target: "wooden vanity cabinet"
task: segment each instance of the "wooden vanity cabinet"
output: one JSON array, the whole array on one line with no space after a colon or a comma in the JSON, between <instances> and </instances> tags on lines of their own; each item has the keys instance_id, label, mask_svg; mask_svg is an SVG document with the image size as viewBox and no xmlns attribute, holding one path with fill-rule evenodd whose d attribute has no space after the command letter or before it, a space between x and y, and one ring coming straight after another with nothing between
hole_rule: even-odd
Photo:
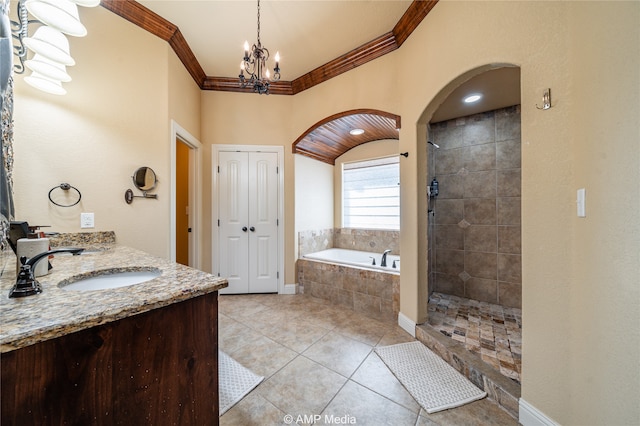
<instances>
[{"instance_id":1,"label":"wooden vanity cabinet","mask_svg":"<svg viewBox=\"0 0 640 426\"><path fill-rule=\"evenodd\" d=\"M217 425L219 413L218 386L218 293L214 292L81 331L69 334L2 354L0 359L1 377L1 425Z\"/></svg>"}]
</instances>

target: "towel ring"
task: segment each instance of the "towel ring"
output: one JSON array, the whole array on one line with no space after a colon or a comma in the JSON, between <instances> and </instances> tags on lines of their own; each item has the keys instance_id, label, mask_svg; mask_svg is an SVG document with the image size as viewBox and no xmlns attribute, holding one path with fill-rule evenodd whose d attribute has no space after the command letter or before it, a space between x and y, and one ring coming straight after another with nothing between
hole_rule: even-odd
<instances>
[{"instance_id":1,"label":"towel ring","mask_svg":"<svg viewBox=\"0 0 640 426\"><path fill-rule=\"evenodd\" d=\"M71 207L76 205L80 202L81 198L81 194L79 190L71 185L67 183L62 183L58 186L56 186L51 189L48 194L48 197L51 202L57 206L62 207ZM72 189L77 192L78 198L74 203L66 205L63 205L56 202L51 198L51 195L54 190L59 188L66 192Z\"/></svg>"}]
</instances>

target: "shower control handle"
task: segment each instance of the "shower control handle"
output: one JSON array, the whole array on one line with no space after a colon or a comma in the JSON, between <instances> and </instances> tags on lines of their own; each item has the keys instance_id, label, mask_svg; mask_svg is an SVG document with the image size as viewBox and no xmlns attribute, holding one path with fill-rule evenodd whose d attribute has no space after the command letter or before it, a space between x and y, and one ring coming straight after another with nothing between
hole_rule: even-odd
<instances>
[{"instance_id":1,"label":"shower control handle","mask_svg":"<svg viewBox=\"0 0 640 426\"><path fill-rule=\"evenodd\" d=\"M248 229L252 232L255 232L255 227L251 226L253 227L251 227Z\"/></svg>"},{"instance_id":2,"label":"shower control handle","mask_svg":"<svg viewBox=\"0 0 640 426\"><path fill-rule=\"evenodd\" d=\"M245 225L243 228L242 226L242 231L245 232L247 232L248 229Z\"/></svg>"}]
</instances>

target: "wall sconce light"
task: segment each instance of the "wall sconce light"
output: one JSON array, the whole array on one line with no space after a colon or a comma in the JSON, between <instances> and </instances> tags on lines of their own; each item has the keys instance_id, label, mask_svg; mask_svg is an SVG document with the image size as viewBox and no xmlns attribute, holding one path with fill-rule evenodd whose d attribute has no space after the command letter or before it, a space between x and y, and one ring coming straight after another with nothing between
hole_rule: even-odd
<instances>
[{"instance_id":1,"label":"wall sconce light","mask_svg":"<svg viewBox=\"0 0 640 426\"><path fill-rule=\"evenodd\" d=\"M86 27L80 22L77 6L94 7L100 4L100 0L19 0L17 6L18 22L11 21L13 39L18 40L18 44L13 46L13 51L19 62L14 65L14 73L21 74L26 71L25 65L33 73L25 78L25 82L38 89L48 93L61 95L67 92L62 86L62 82L72 81L66 70L66 66L76 65L70 54L69 43L64 34L76 37L84 37L87 33ZM36 23L43 24L29 38L29 25ZM27 60L28 49L36 54L31 59ZM37 19L29 19L29 14Z\"/></svg>"},{"instance_id":2,"label":"wall sconce light","mask_svg":"<svg viewBox=\"0 0 640 426\"><path fill-rule=\"evenodd\" d=\"M35 53L43 56L51 60L67 66L71 66L75 65L75 60L70 56L69 42L62 32L48 26L42 26L37 29L32 37L24 38L23 42L25 46Z\"/></svg>"},{"instance_id":3,"label":"wall sconce light","mask_svg":"<svg viewBox=\"0 0 640 426\"><path fill-rule=\"evenodd\" d=\"M68 35L78 37L84 37L87 33L86 27L80 22L77 4L67 0L26 0L25 5L28 11L38 20L44 24L54 28Z\"/></svg>"}]
</instances>

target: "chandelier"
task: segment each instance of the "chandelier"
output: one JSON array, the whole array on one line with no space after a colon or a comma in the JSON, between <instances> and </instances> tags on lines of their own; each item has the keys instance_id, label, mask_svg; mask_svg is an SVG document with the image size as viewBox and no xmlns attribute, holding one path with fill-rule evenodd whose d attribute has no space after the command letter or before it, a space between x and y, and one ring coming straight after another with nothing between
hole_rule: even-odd
<instances>
[{"instance_id":1,"label":"chandelier","mask_svg":"<svg viewBox=\"0 0 640 426\"><path fill-rule=\"evenodd\" d=\"M275 60L275 67L273 68L274 74L272 79L267 64L270 55L268 49L261 45L260 36L260 0L257 0L257 43L252 46L250 51L248 41L244 42L244 55L243 60L240 65L241 71L239 76L240 88L252 87L254 93L265 94L269 94L270 83L280 80L279 55L276 51ZM245 77L245 71L247 72L248 78Z\"/></svg>"}]
</instances>

